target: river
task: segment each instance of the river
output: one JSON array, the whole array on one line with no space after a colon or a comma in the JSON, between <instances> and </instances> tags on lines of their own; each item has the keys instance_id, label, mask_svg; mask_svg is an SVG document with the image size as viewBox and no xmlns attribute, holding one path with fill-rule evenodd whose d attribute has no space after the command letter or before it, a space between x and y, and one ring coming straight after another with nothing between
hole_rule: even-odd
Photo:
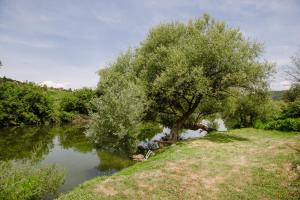
<instances>
[{"instance_id":1,"label":"river","mask_svg":"<svg viewBox=\"0 0 300 200\"><path fill-rule=\"evenodd\" d=\"M11 160L14 162L22 162L26 161L35 162L43 164L55 164L64 170L66 175L64 184L59 188L58 192L65 192L70 190L87 180L97 176L110 175L120 170L133 164L133 161L129 160L126 152L120 149L118 153L113 153L103 150L96 149L89 141L84 134L85 128L81 126L67 125L62 126L26 127L0 128L0 160Z\"/></svg>"}]
</instances>

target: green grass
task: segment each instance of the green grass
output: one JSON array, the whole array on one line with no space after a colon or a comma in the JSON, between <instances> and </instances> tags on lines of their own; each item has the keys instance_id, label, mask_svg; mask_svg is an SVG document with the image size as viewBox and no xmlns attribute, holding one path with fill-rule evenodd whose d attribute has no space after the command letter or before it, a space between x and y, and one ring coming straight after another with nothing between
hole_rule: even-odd
<instances>
[{"instance_id":1,"label":"green grass","mask_svg":"<svg viewBox=\"0 0 300 200\"><path fill-rule=\"evenodd\" d=\"M239 199L300 199L300 134L275 131L268 131L252 129L242 129L226 132L228 133L212 132L206 138L181 142L174 145L164 147L161 151L146 161L138 163L110 177L101 177L90 180L69 193L61 196L59 199L63 200L72 199L226 199L230 200Z\"/></svg>"},{"instance_id":2,"label":"green grass","mask_svg":"<svg viewBox=\"0 0 300 200\"><path fill-rule=\"evenodd\" d=\"M55 196L57 188L64 182L64 172L55 166L53 165L49 166L45 166L35 165L31 163L18 163L12 162L0 161L0 200L23 200L38 199L42 199L46 196Z\"/></svg>"}]
</instances>

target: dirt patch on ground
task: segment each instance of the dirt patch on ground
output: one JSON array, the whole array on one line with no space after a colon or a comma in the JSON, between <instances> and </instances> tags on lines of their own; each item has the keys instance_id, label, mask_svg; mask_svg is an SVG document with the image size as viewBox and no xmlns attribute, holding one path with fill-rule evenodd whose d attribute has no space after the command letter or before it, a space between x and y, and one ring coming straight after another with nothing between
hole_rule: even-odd
<instances>
[{"instance_id":1,"label":"dirt patch on ground","mask_svg":"<svg viewBox=\"0 0 300 200\"><path fill-rule=\"evenodd\" d=\"M207 140L194 140L190 142L189 146L192 147L198 147L203 146L208 147L217 146L218 144L219 143L215 143Z\"/></svg>"},{"instance_id":2,"label":"dirt patch on ground","mask_svg":"<svg viewBox=\"0 0 300 200\"><path fill-rule=\"evenodd\" d=\"M122 182L124 180L123 176L118 176L120 177L111 177L105 180L99 184L96 185L94 191L98 193L101 193L107 196L113 196L117 194L118 194L118 192L116 188L114 187L115 183Z\"/></svg>"},{"instance_id":3,"label":"dirt patch on ground","mask_svg":"<svg viewBox=\"0 0 300 200\"><path fill-rule=\"evenodd\" d=\"M162 171L160 170L153 170L149 171L144 171L140 173L139 172L136 176L142 179L147 180L149 178L158 178L164 175Z\"/></svg>"},{"instance_id":4,"label":"dirt patch on ground","mask_svg":"<svg viewBox=\"0 0 300 200\"><path fill-rule=\"evenodd\" d=\"M284 172L285 176L287 176L289 181L287 182L292 182L298 180L300 177L300 162L299 164L293 163L288 163L283 166L283 171L284 169L283 174Z\"/></svg>"},{"instance_id":5,"label":"dirt patch on ground","mask_svg":"<svg viewBox=\"0 0 300 200\"><path fill-rule=\"evenodd\" d=\"M119 193L112 187L107 186L103 184L100 184L96 186L95 191L95 192L105 194L103 195L109 196L113 196Z\"/></svg>"}]
</instances>

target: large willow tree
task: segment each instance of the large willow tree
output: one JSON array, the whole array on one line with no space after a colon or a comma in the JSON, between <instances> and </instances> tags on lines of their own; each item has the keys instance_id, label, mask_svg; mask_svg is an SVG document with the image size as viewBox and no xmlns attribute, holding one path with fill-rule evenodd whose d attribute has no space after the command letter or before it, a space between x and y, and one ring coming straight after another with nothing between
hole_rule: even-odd
<instances>
[{"instance_id":1,"label":"large willow tree","mask_svg":"<svg viewBox=\"0 0 300 200\"><path fill-rule=\"evenodd\" d=\"M171 128L170 142L176 142L178 131L183 128L187 128L196 122L194 117L209 112L217 112L219 107L220 102L228 96L232 90L242 93L252 93L263 90L267 87L267 83L266 79L272 67L273 66L265 62L261 62L259 57L262 52L261 45L242 36L242 33L237 29L228 27L225 23L214 20L207 15L202 16L204 17L195 20L191 20L187 23L182 23L178 22L159 25L151 29L147 37L140 45L131 56L130 62L126 62L125 66L126 70L119 70L118 77L128 77L129 73L131 78L126 78L126 80L140 86L136 88L132 88L131 94L138 93L137 91L143 90L142 95L132 95L143 100L143 106L140 105L140 101L130 101L123 99L122 102L127 101L128 105L135 104L139 112L133 106L129 113L137 113L141 116L135 118L159 121L162 124ZM111 83L105 85L107 93L102 95L112 95L109 87L114 88ZM95 119L99 121L106 119L105 113L99 113ZM112 66L112 70L117 65L121 65L121 58ZM123 78L114 77L114 82L116 78L122 83ZM113 110L117 113L117 106ZM100 86L103 85L100 77ZM143 112L140 112L142 106ZM117 92L114 95L118 96Z\"/></svg>"}]
</instances>

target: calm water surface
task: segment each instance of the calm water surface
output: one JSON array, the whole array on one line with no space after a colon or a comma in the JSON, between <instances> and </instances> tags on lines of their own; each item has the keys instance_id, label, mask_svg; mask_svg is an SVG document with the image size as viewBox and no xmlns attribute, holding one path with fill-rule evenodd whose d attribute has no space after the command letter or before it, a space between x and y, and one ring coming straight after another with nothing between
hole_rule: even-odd
<instances>
[{"instance_id":1,"label":"calm water surface","mask_svg":"<svg viewBox=\"0 0 300 200\"><path fill-rule=\"evenodd\" d=\"M19 162L26 161L34 161L43 164L56 164L65 170L65 183L59 188L59 192L65 192L72 189L81 183L96 176L110 175L120 170L133 164L126 154L122 149L119 149L119 153L113 153L102 150L96 150L86 137L84 133L85 129L81 127L69 125L56 127L36 127L14 128L4 128L0 129L0 160L11 160Z\"/></svg>"}]
</instances>

